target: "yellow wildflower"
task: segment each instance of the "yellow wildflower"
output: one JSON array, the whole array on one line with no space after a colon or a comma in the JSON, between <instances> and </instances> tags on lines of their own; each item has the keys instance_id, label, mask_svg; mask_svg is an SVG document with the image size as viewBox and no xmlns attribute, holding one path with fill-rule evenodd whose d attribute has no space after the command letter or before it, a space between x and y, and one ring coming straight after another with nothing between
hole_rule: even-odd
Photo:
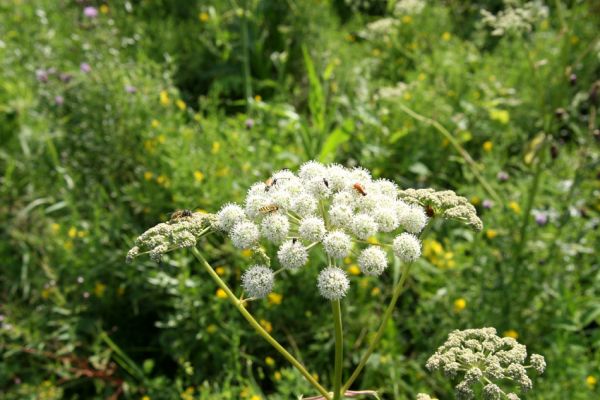
<instances>
[{"instance_id":1,"label":"yellow wildflower","mask_svg":"<svg viewBox=\"0 0 600 400\"><path fill-rule=\"evenodd\" d=\"M508 111L507 110L503 110L497 109L493 109L489 110L489 115L491 120L497 121L503 124L507 124L508 123L510 119L510 115Z\"/></svg>"},{"instance_id":2,"label":"yellow wildflower","mask_svg":"<svg viewBox=\"0 0 600 400\"><path fill-rule=\"evenodd\" d=\"M157 139L156 137L158 143L163 144L166 142L166 136L163 134L161 134L157 136Z\"/></svg>"},{"instance_id":3,"label":"yellow wildflower","mask_svg":"<svg viewBox=\"0 0 600 400\"><path fill-rule=\"evenodd\" d=\"M272 326L271 322L268 321L264 319L261 319L259 322L262 327L269 333L271 333L273 329Z\"/></svg>"},{"instance_id":4,"label":"yellow wildflower","mask_svg":"<svg viewBox=\"0 0 600 400\"><path fill-rule=\"evenodd\" d=\"M281 304L283 295L273 292L267 295L269 304L277 305Z\"/></svg>"},{"instance_id":5,"label":"yellow wildflower","mask_svg":"<svg viewBox=\"0 0 600 400\"><path fill-rule=\"evenodd\" d=\"M149 171L145 171L147 172L144 172L144 179L147 181L149 181L153 179L153 173Z\"/></svg>"},{"instance_id":6,"label":"yellow wildflower","mask_svg":"<svg viewBox=\"0 0 600 400\"><path fill-rule=\"evenodd\" d=\"M496 230L492 229L488 229L487 231L486 229L486 237L489 239L494 239L498 234Z\"/></svg>"},{"instance_id":7,"label":"yellow wildflower","mask_svg":"<svg viewBox=\"0 0 600 400\"><path fill-rule=\"evenodd\" d=\"M514 339L518 339L519 335L518 332L512 329L504 332L503 335L505 337L509 337Z\"/></svg>"},{"instance_id":8,"label":"yellow wildflower","mask_svg":"<svg viewBox=\"0 0 600 400\"><path fill-rule=\"evenodd\" d=\"M216 292L216 295L219 299L223 299L227 298L227 294L226 293L223 289L219 288Z\"/></svg>"},{"instance_id":9,"label":"yellow wildflower","mask_svg":"<svg viewBox=\"0 0 600 400\"><path fill-rule=\"evenodd\" d=\"M370 244L375 245L379 243L378 239L374 236L372 236L368 238L367 241Z\"/></svg>"},{"instance_id":10,"label":"yellow wildflower","mask_svg":"<svg viewBox=\"0 0 600 400\"><path fill-rule=\"evenodd\" d=\"M151 122L151 126L154 128L156 128L160 126L160 121L156 120L158 119L153 119Z\"/></svg>"},{"instance_id":11,"label":"yellow wildflower","mask_svg":"<svg viewBox=\"0 0 600 400\"><path fill-rule=\"evenodd\" d=\"M252 256L252 250L250 249L245 249L241 251L242 256L246 258L248 258Z\"/></svg>"},{"instance_id":12,"label":"yellow wildflower","mask_svg":"<svg viewBox=\"0 0 600 400\"><path fill-rule=\"evenodd\" d=\"M74 246L73 242L70 239L63 244L63 246L65 249L66 250L72 250Z\"/></svg>"},{"instance_id":13,"label":"yellow wildflower","mask_svg":"<svg viewBox=\"0 0 600 400\"><path fill-rule=\"evenodd\" d=\"M352 275L360 275L360 268L355 264L351 265L350 265L348 269L348 273Z\"/></svg>"},{"instance_id":14,"label":"yellow wildflower","mask_svg":"<svg viewBox=\"0 0 600 400\"><path fill-rule=\"evenodd\" d=\"M226 271L224 267L220 266L215 268L215 272L220 276L222 276L224 275Z\"/></svg>"},{"instance_id":15,"label":"yellow wildflower","mask_svg":"<svg viewBox=\"0 0 600 400\"><path fill-rule=\"evenodd\" d=\"M141 400L150 400L152 399L148 396L146 395L142 397Z\"/></svg>"},{"instance_id":16,"label":"yellow wildflower","mask_svg":"<svg viewBox=\"0 0 600 400\"><path fill-rule=\"evenodd\" d=\"M451 34L448 32L444 32L441 37L443 41L449 41L451 38Z\"/></svg>"},{"instance_id":17,"label":"yellow wildflower","mask_svg":"<svg viewBox=\"0 0 600 400\"><path fill-rule=\"evenodd\" d=\"M207 22L209 19L210 18L208 13L206 12L202 12L200 13L199 13L198 17L201 22Z\"/></svg>"},{"instance_id":18,"label":"yellow wildflower","mask_svg":"<svg viewBox=\"0 0 600 400\"><path fill-rule=\"evenodd\" d=\"M77 231L77 237L79 238L83 238L87 236L87 231Z\"/></svg>"},{"instance_id":19,"label":"yellow wildflower","mask_svg":"<svg viewBox=\"0 0 600 400\"><path fill-rule=\"evenodd\" d=\"M167 182L167 177L163 175L159 175L158 177L157 175L156 182L160 185L165 185Z\"/></svg>"},{"instance_id":20,"label":"yellow wildflower","mask_svg":"<svg viewBox=\"0 0 600 400\"><path fill-rule=\"evenodd\" d=\"M249 399L252 400L262 400L260 396L256 395L254 395Z\"/></svg>"},{"instance_id":21,"label":"yellow wildflower","mask_svg":"<svg viewBox=\"0 0 600 400\"><path fill-rule=\"evenodd\" d=\"M186 104L183 100L179 99L176 102L176 106L182 111L186 109Z\"/></svg>"},{"instance_id":22,"label":"yellow wildflower","mask_svg":"<svg viewBox=\"0 0 600 400\"><path fill-rule=\"evenodd\" d=\"M41 292L41 297L44 299L48 299L50 295L51 291L50 288L44 288Z\"/></svg>"},{"instance_id":23,"label":"yellow wildflower","mask_svg":"<svg viewBox=\"0 0 600 400\"><path fill-rule=\"evenodd\" d=\"M205 176L201 171L197 170L194 173L194 178L196 182L202 182L204 180Z\"/></svg>"},{"instance_id":24,"label":"yellow wildflower","mask_svg":"<svg viewBox=\"0 0 600 400\"><path fill-rule=\"evenodd\" d=\"M68 237L73 238L75 238L77 235L77 229L74 227L70 227L68 231Z\"/></svg>"},{"instance_id":25,"label":"yellow wildflower","mask_svg":"<svg viewBox=\"0 0 600 400\"><path fill-rule=\"evenodd\" d=\"M155 148L155 144L153 140L151 139L149 139L144 141L144 149L151 153L154 152Z\"/></svg>"},{"instance_id":26,"label":"yellow wildflower","mask_svg":"<svg viewBox=\"0 0 600 400\"><path fill-rule=\"evenodd\" d=\"M214 334L216 331L217 333L218 327L214 324L210 324L206 329L206 331L210 334Z\"/></svg>"},{"instance_id":27,"label":"yellow wildflower","mask_svg":"<svg viewBox=\"0 0 600 400\"><path fill-rule=\"evenodd\" d=\"M381 292L381 289L378 287L374 287L371 291L371 295L374 297L378 296Z\"/></svg>"},{"instance_id":28,"label":"yellow wildflower","mask_svg":"<svg viewBox=\"0 0 600 400\"><path fill-rule=\"evenodd\" d=\"M268 356L265 358L265 362L267 366L272 367L275 365L275 361L272 357Z\"/></svg>"},{"instance_id":29,"label":"yellow wildflower","mask_svg":"<svg viewBox=\"0 0 600 400\"><path fill-rule=\"evenodd\" d=\"M160 92L160 103L165 106L169 105L170 104L170 100L169 95L167 91L164 90Z\"/></svg>"},{"instance_id":30,"label":"yellow wildflower","mask_svg":"<svg viewBox=\"0 0 600 400\"><path fill-rule=\"evenodd\" d=\"M467 301L463 298L459 298L454 301L454 311L456 312L460 312L465 309L467 305Z\"/></svg>"},{"instance_id":31,"label":"yellow wildflower","mask_svg":"<svg viewBox=\"0 0 600 400\"><path fill-rule=\"evenodd\" d=\"M413 95L409 92L405 92L403 95L403 99L407 101L411 100L412 96Z\"/></svg>"},{"instance_id":32,"label":"yellow wildflower","mask_svg":"<svg viewBox=\"0 0 600 400\"><path fill-rule=\"evenodd\" d=\"M103 14L108 14L109 10L109 8L106 4L102 4L99 8L99 11Z\"/></svg>"},{"instance_id":33,"label":"yellow wildflower","mask_svg":"<svg viewBox=\"0 0 600 400\"><path fill-rule=\"evenodd\" d=\"M412 22L412 17L410 15L407 15L403 16L401 20L403 22L401 23L407 24L411 24Z\"/></svg>"},{"instance_id":34,"label":"yellow wildflower","mask_svg":"<svg viewBox=\"0 0 600 400\"><path fill-rule=\"evenodd\" d=\"M591 389L593 389L597 383L597 379L594 376L590 375L586 377L586 382L587 386Z\"/></svg>"},{"instance_id":35,"label":"yellow wildflower","mask_svg":"<svg viewBox=\"0 0 600 400\"><path fill-rule=\"evenodd\" d=\"M417 79L420 81L424 81L426 79L426 75L423 73L419 73Z\"/></svg>"},{"instance_id":36,"label":"yellow wildflower","mask_svg":"<svg viewBox=\"0 0 600 400\"><path fill-rule=\"evenodd\" d=\"M225 167L218 169L215 173L215 174L217 177L221 177L228 176L230 172L230 171L229 167Z\"/></svg>"},{"instance_id":37,"label":"yellow wildflower","mask_svg":"<svg viewBox=\"0 0 600 400\"><path fill-rule=\"evenodd\" d=\"M282 374L278 371L276 371L273 375L273 379L276 381L280 381L282 378Z\"/></svg>"},{"instance_id":38,"label":"yellow wildflower","mask_svg":"<svg viewBox=\"0 0 600 400\"><path fill-rule=\"evenodd\" d=\"M470 199L471 204L475 205L473 206L478 206L481 202L481 200L479 196L472 196Z\"/></svg>"},{"instance_id":39,"label":"yellow wildflower","mask_svg":"<svg viewBox=\"0 0 600 400\"><path fill-rule=\"evenodd\" d=\"M491 152L493 148L493 144L492 142L488 140L489 141L485 141L482 146L484 151L487 152Z\"/></svg>"},{"instance_id":40,"label":"yellow wildflower","mask_svg":"<svg viewBox=\"0 0 600 400\"><path fill-rule=\"evenodd\" d=\"M217 141L216 141L212 143L211 152L213 154L218 154L221 148L221 143Z\"/></svg>"},{"instance_id":41,"label":"yellow wildflower","mask_svg":"<svg viewBox=\"0 0 600 400\"><path fill-rule=\"evenodd\" d=\"M262 101L262 97L259 95L255 95L254 99L255 99L256 102L260 102Z\"/></svg>"},{"instance_id":42,"label":"yellow wildflower","mask_svg":"<svg viewBox=\"0 0 600 400\"><path fill-rule=\"evenodd\" d=\"M379 49L375 48L376 49L373 49L371 53L372 53L372 56L377 57L379 57L381 55L381 51Z\"/></svg>"},{"instance_id":43,"label":"yellow wildflower","mask_svg":"<svg viewBox=\"0 0 600 400\"><path fill-rule=\"evenodd\" d=\"M352 262L352 258L350 257L345 257L343 260L345 264L351 264Z\"/></svg>"},{"instance_id":44,"label":"yellow wildflower","mask_svg":"<svg viewBox=\"0 0 600 400\"><path fill-rule=\"evenodd\" d=\"M516 202L515 201L511 201L508 205L508 206L515 214L519 214L521 213L521 209L520 205Z\"/></svg>"},{"instance_id":45,"label":"yellow wildflower","mask_svg":"<svg viewBox=\"0 0 600 400\"><path fill-rule=\"evenodd\" d=\"M94 290L94 294L98 297L103 297L107 287L106 285L100 282L96 282Z\"/></svg>"},{"instance_id":46,"label":"yellow wildflower","mask_svg":"<svg viewBox=\"0 0 600 400\"><path fill-rule=\"evenodd\" d=\"M52 223L50 227L53 234L54 234L58 233L60 229L60 225L57 223Z\"/></svg>"},{"instance_id":47,"label":"yellow wildflower","mask_svg":"<svg viewBox=\"0 0 600 400\"><path fill-rule=\"evenodd\" d=\"M245 387L241 390L240 395L243 398L245 398L249 396L249 388L247 387Z\"/></svg>"}]
</instances>

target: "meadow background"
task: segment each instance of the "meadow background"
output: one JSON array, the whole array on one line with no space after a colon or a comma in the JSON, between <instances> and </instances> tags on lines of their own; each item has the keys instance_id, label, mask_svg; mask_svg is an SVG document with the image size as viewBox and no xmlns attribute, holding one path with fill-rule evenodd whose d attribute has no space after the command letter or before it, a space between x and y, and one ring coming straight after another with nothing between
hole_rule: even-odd
<instances>
[{"instance_id":1,"label":"meadow background","mask_svg":"<svg viewBox=\"0 0 600 400\"><path fill-rule=\"evenodd\" d=\"M125 255L137 235L181 207L216 212L225 201L240 201L249 185L284 167L294 169L308 159L364 166L404 187L450 188L469 198L483 219L484 231L476 234L457 224L435 225L424 242L424 257L418 261L383 340L356 387L377 389L384 399L413 399L418 391L454 399L452 385L443 376L425 371L425 361L453 329L493 326L546 357L549 367L525 399L599 399L600 391L600 284L599 241L600 185L598 107L600 92L600 4L594 0L547 1L547 11L522 31L495 32L483 21L482 8L496 14L507 6L502 1L250 0L211 1L145 0L132 1L1 0L0 9L0 397L4 399L290 399L313 394L301 377L250 329L186 252L178 252L158 265L146 258L125 265ZM327 384L331 380L333 341L329 305L317 297L312 278L278 285L276 294L251 307L264 326ZM346 369L355 365L390 294L393 275L379 281L364 276L350 263L352 291L346 303ZM214 237L203 247L220 274L236 288L249 255ZM423 3L423 9L404 7L397 4Z\"/></svg>"}]
</instances>

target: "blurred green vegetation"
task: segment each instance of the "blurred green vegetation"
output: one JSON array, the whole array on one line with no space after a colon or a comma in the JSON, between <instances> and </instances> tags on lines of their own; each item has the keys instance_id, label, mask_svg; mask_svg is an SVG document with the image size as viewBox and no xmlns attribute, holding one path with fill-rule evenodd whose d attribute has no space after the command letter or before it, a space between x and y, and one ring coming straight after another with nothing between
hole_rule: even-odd
<instances>
[{"instance_id":1,"label":"blurred green vegetation","mask_svg":"<svg viewBox=\"0 0 600 400\"><path fill-rule=\"evenodd\" d=\"M425 257L418 262L383 341L356 386L377 389L384 399L413 399L418 391L431 393L442 399L454 397L451 382L424 369L425 360L453 329L493 326L502 334L514 336L548 361L548 372L536 380L528 399L597 399L600 375L599 157L600 9L596 1L548 1L548 16L532 22L530 31L494 36L482 20L481 9L496 13L504 7L500 0L426 2L421 12L400 12L395 1L355 0L124 1L4 0L0 3L0 316L0 392L5 399L289 399L314 394L300 376L255 335L184 251L157 265L146 259L126 266L125 255L136 235L181 207L215 212L226 201L240 201L251 182L266 179L274 169L296 168L308 159L364 166L404 187L450 188L471 199L483 218L485 230L477 235L457 225L434 226L424 244ZM251 307L261 323L326 383L330 382L333 341L329 305L318 300L312 278L303 270L294 282L280 282L276 295ZM353 274L352 292L345 304L347 349L346 369L356 364L390 294L392 275L380 280ZM224 278L235 287L249 258L213 237L203 248Z\"/></svg>"}]
</instances>

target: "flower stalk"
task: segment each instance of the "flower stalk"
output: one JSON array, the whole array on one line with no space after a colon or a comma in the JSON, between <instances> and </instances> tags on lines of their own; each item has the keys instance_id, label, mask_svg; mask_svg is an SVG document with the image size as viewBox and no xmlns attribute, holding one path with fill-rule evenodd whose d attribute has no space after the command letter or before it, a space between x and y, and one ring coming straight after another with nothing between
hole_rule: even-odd
<instances>
[{"instance_id":1,"label":"flower stalk","mask_svg":"<svg viewBox=\"0 0 600 400\"><path fill-rule=\"evenodd\" d=\"M334 378L334 400L338 400L342 398L342 393L341 389L342 383L343 351L343 335L342 320L340 300L339 299L331 301L334 322L335 340L335 355Z\"/></svg>"}]
</instances>

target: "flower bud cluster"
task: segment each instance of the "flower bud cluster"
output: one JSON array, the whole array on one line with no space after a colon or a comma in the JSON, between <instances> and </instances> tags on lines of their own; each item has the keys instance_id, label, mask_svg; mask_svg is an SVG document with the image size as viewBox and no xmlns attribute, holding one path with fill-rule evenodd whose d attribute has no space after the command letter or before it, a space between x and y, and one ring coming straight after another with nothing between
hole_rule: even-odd
<instances>
[{"instance_id":1,"label":"flower bud cluster","mask_svg":"<svg viewBox=\"0 0 600 400\"><path fill-rule=\"evenodd\" d=\"M130 249L127 255L127 262L130 262L139 255L149 253L150 257L155 261L160 261L163 254L176 249L195 246L199 238L208 232L211 226L216 222L213 215L202 213L191 213L191 215L174 218L167 222L159 224L149 229L136 239L134 247Z\"/></svg>"},{"instance_id":2,"label":"flower bud cluster","mask_svg":"<svg viewBox=\"0 0 600 400\"><path fill-rule=\"evenodd\" d=\"M463 379L455 388L459 399L472 399L475 395L474 386L483 385L482 393L485 399L494 400L507 397L513 399L519 399L515 393L505 393L494 381L508 380L518 384L524 392L531 389L533 383L527 374L527 368L532 368L539 374L544 372L546 364L543 356L533 353L530 358L530 365L524 365L527 355L526 347L512 338L501 338L497 336L494 328L458 330L449 334L447 341L428 360L426 365L429 370L441 370L448 376L453 378L464 372Z\"/></svg>"},{"instance_id":3,"label":"flower bud cluster","mask_svg":"<svg viewBox=\"0 0 600 400\"><path fill-rule=\"evenodd\" d=\"M410 204L417 204L427 208L431 214L447 219L456 220L466 224L472 229L476 231L481 231L483 227L483 223L477 215L475 207L465 197L459 196L452 190L436 191L432 189L407 189L399 192L399 198Z\"/></svg>"}]
</instances>

